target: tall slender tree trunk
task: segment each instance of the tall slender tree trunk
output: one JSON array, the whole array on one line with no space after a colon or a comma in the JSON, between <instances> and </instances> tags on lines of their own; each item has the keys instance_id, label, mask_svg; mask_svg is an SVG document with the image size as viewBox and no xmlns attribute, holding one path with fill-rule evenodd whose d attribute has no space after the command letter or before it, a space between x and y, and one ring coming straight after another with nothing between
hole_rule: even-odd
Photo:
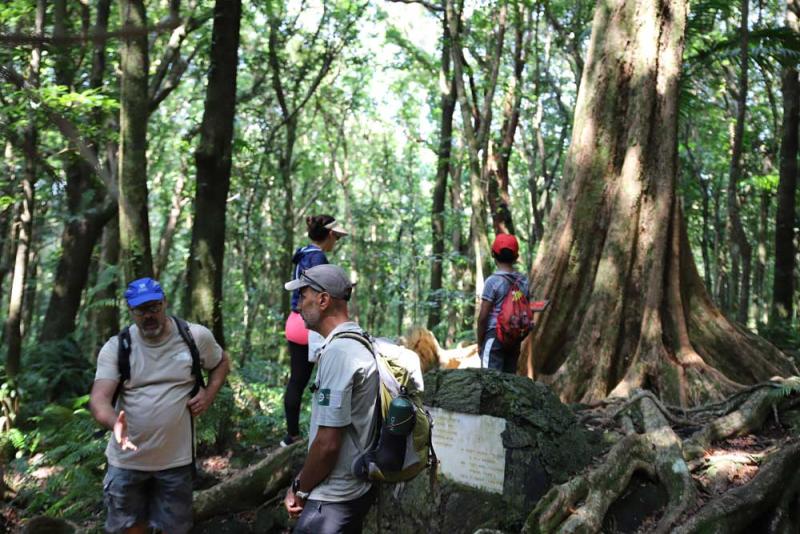
<instances>
[{"instance_id":1,"label":"tall slender tree trunk","mask_svg":"<svg viewBox=\"0 0 800 534\"><path fill-rule=\"evenodd\" d=\"M7 301L4 297L4 289L7 276L11 268L15 254L16 242L16 210L14 204L9 204L0 213L0 304L0 317L4 314L5 305ZM4 149L3 171L7 179L2 184L1 194L11 196L14 192L13 187L17 181L13 146L11 142L7 139ZM0 344L4 335L4 328L0 335Z\"/></svg>"},{"instance_id":2,"label":"tall slender tree trunk","mask_svg":"<svg viewBox=\"0 0 800 534\"><path fill-rule=\"evenodd\" d=\"M118 302L120 297L117 268L119 263L120 245L118 217L114 216L104 227L100 250L100 255L97 267L98 271L98 283L104 284L95 294L96 300L102 304L92 311L92 324L94 325L95 341L93 345L93 355L97 352L109 337L113 336L119 331L120 323L120 318Z\"/></svg>"},{"instance_id":3,"label":"tall slender tree trunk","mask_svg":"<svg viewBox=\"0 0 800 534\"><path fill-rule=\"evenodd\" d=\"M469 160L470 202L471 211L470 234L470 244L472 256L474 260L475 296L472 310L477 310L477 303L483 287L485 263L488 265L489 240L486 220L487 206L485 185L488 174L486 163L488 156L488 142L491 124L491 106L497 84L500 61L504 47L507 12L507 5L501 5L496 15L496 28L492 50L488 64L487 80L482 104L472 103L466 90L465 77L465 65L462 38L461 12L457 10L453 0L446 0L445 11L449 27L452 46L451 53L456 84L456 92L462 116L462 130Z\"/></svg>"},{"instance_id":4,"label":"tall slender tree trunk","mask_svg":"<svg viewBox=\"0 0 800 534\"><path fill-rule=\"evenodd\" d=\"M460 165L451 165L450 195L451 209L454 214L463 214L462 189L462 169ZM464 241L461 221L459 216L451 227L451 250L466 258L468 245ZM464 312L460 306L451 304L448 314L447 344L451 344L458 334L459 324L464 321L459 321L459 314ZM465 293L469 284L468 275L470 270L463 266L462 262L455 261L451 263L452 270L451 277L456 283L456 289ZM471 318L471 313L466 314Z\"/></svg>"},{"instance_id":5,"label":"tall slender tree trunk","mask_svg":"<svg viewBox=\"0 0 800 534\"><path fill-rule=\"evenodd\" d=\"M757 235L757 244L753 282L752 316L756 319L756 324L763 324L767 322L768 316L768 304L765 280L768 254L768 235L769 207L771 203L771 193L766 190L761 190L759 197L759 221Z\"/></svg>"},{"instance_id":6,"label":"tall slender tree trunk","mask_svg":"<svg viewBox=\"0 0 800 534\"><path fill-rule=\"evenodd\" d=\"M688 405L720 396L745 384L796 372L794 365L776 348L728 320L711 303L693 261L677 192L677 147L678 90L688 0L614 0L597 4L589 48L576 108L572 137L561 190L532 272L531 284L553 302L541 319L527 351L535 379L551 384L564 400L588 402L611 396L628 396L635 388L648 387L670 403Z\"/></svg>"},{"instance_id":7,"label":"tall slender tree trunk","mask_svg":"<svg viewBox=\"0 0 800 534\"><path fill-rule=\"evenodd\" d=\"M533 33L530 29L533 24L533 9L526 3L515 3L512 8L513 12L514 39L513 58L513 71L503 103L503 117L500 133L500 138L496 151L490 148L489 161L489 204L495 233L506 233L515 234L509 191L510 173L510 161L519 119L522 99L523 73L528 60L531 41Z\"/></svg>"},{"instance_id":8,"label":"tall slender tree trunk","mask_svg":"<svg viewBox=\"0 0 800 534\"><path fill-rule=\"evenodd\" d=\"M292 165L297 123L295 119L290 119L286 125L286 136L285 143L279 158L279 173L284 194L284 211L282 221L282 248L284 252L281 258L281 279L288 279L292 271L292 258L295 244L294 239L294 220L295 214L292 175ZM290 293L285 291L281 293L281 308L283 317L289 314L290 306Z\"/></svg>"},{"instance_id":9,"label":"tall slender tree trunk","mask_svg":"<svg viewBox=\"0 0 800 534\"><path fill-rule=\"evenodd\" d=\"M743 173L742 155L748 91L749 35L748 23L749 9L749 0L741 0L740 55L740 67L737 91L737 110L733 141L727 197L728 217L728 228L731 239L732 272L731 289L731 301L736 304L737 320L743 325L747 323L750 297L750 277L752 262L752 249L742 223L740 213L740 203L738 193L738 185ZM737 267L742 268L739 274Z\"/></svg>"},{"instance_id":10,"label":"tall slender tree trunk","mask_svg":"<svg viewBox=\"0 0 800 534\"><path fill-rule=\"evenodd\" d=\"M170 210L161 231L156 255L154 263L154 275L157 279L162 275L168 264L173 243L178 226L179 220L184 208L189 201L185 194L186 178L183 172L178 177L175 186L175 193L172 200Z\"/></svg>"},{"instance_id":11,"label":"tall slender tree trunk","mask_svg":"<svg viewBox=\"0 0 800 534\"><path fill-rule=\"evenodd\" d=\"M153 274L148 215L147 156L147 124L149 113L148 82L149 59L148 54L147 22L144 0L120 0L120 16L123 28L131 31L122 39L120 50L121 87L120 104L119 187L120 256L123 275L126 281Z\"/></svg>"},{"instance_id":12,"label":"tall slender tree trunk","mask_svg":"<svg viewBox=\"0 0 800 534\"><path fill-rule=\"evenodd\" d=\"M211 51L211 67L209 72L200 142L195 157L197 168L197 187L194 208L194 221L187 273L187 293L185 303L188 309L188 318L209 326L218 342L224 346L222 307L222 283L225 246L225 223L227 199L230 185L236 92L236 82L241 12L241 0L217 0L215 4Z\"/></svg>"},{"instance_id":13,"label":"tall slender tree trunk","mask_svg":"<svg viewBox=\"0 0 800 534\"><path fill-rule=\"evenodd\" d=\"M775 256L770 319L772 323L784 322L791 319L794 312L795 228L797 179L798 169L798 128L800 124L800 85L797 68L784 67L782 75L783 109L779 171L780 175L777 196L777 205L775 229ZM787 0L786 25L796 33L800 33L800 24L797 19L800 8L799 0Z\"/></svg>"},{"instance_id":14,"label":"tall slender tree trunk","mask_svg":"<svg viewBox=\"0 0 800 534\"><path fill-rule=\"evenodd\" d=\"M91 166L77 154L77 147L70 147L76 152L67 155L65 163L67 205L69 216L63 230L61 240L61 255L57 264L53 281L53 287L45 317L44 323L48 327L41 329L40 341L60 340L74 330L82 294L87 282L93 250L101 237L103 227L118 209L117 204L99 183L100 179L93 179L94 171ZM90 79L90 88L97 89L102 87L105 59L105 39L95 44ZM69 49L65 49L56 63L56 78L60 84L72 87L74 75L69 59ZM96 23L93 30L97 35L107 31L111 0L101 0L97 5ZM54 25L61 33L65 32L67 12L64 0L58 0L54 18ZM103 118L102 113L93 112L88 119L99 126ZM90 148L96 157L98 145L96 141Z\"/></svg>"},{"instance_id":15,"label":"tall slender tree trunk","mask_svg":"<svg viewBox=\"0 0 800 534\"><path fill-rule=\"evenodd\" d=\"M19 226L8 311L5 326L5 339L7 347L6 360L6 373L10 379L14 379L20 371L21 363L23 304L24 295L27 284L33 232L33 224L35 205L35 185L37 173L37 163L38 131L35 117L31 112L29 122L23 134L24 155L25 165L20 185L21 203L18 222ZM41 44L34 44L28 70L28 81L32 87L38 87L42 52ZM39 36L43 36L46 10L46 0L37 0L34 33Z\"/></svg>"},{"instance_id":16,"label":"tall slender tree trunk","mask_svg":"<svg viewBox=\"0 0 800 534\"><path fill-rule=\"evenodd\" d=\"M456 102L455 91L455 81L451 72L451 47L448 23L445 16L443 22L441 69L439 79L441 116L439 134L439 146L437 158L437 171L433 194L431 223L432 239L432 253L433 259L431 267L429 307L427 322L428 329L432 330L441 322L444 299L442 294L443 272L443 257L445 249L445 209L447 197L447 186L451 165L453 119Z\"/></svg>"}]
</instances>

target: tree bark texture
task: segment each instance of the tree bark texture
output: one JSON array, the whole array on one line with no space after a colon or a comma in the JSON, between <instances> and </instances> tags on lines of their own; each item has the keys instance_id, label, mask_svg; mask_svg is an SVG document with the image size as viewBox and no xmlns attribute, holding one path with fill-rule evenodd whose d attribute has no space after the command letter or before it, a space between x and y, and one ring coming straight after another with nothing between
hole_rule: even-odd
<instances>
[{"instance_id":1,"label":"tree bark texture","mask_svg":"<svg viewBox=\"0 0 800 534\"><path fill-rule=\"evenodd\" d=\"M294 250L294 199L293 184L291 179L294 145L296 141L297 115L290 110L285 87L282 78L282 71L278 49L279 43L280 21L274 17L270 22L268 54L271 70L272 80L272 86L280 107L285 129L285 139L278 156L278 167L284 194L284 211L282 223L283 243L283 254L280 261L282 277L289 277L292 270L292 258ZM290 312L290 294L284 291L281 295L281 309L284 316Z\"/></svg>"},{"instance_id":2,"label":"tree bark texture","mask_svg":"<svg viewBox=\"0 0 800 534\"><path fill-rule=\"evenodd\" d=\"M516 234L511 214L509 188L509 174L510 160L516 132L519 121L522 98L523 74L528 58L533 32L531 28L533 24L531 5L514 4L513 9L514 44L513 53L513 71L503 103L503 115L499 143L489 156L489 169L488 199L495 233Z\"/></svg>"},{"instance_id":3,"label":"tree bark texture","mask_svg":"<svg viewBox=\"0 0 800 534\"><path fill-rule=\"evenodd\" d=\"M114 217L105 225L102 236L100 256L97 267L98 271L98 278L102 283L102 274L111 268L114 276L109 276L109 282L95 293L95 299L103 304L92 310L92 323L95 327L95 342L93 346L95 355L108 338L118 333L120 328L120 320L119 307L117 303L120 296L117 268L119 263L120 247L118 217Z\"/></svg>"},{"instance_id":4,"label":"tree bark texture","mask_svg":"<svg viewBox=\"0 0 800 534\"><path fill-rule=\"evenodd\" d=\"M194 208L194 221L187 273L187 317L210 327L217 341L224 346L222 307L222 281L225 246L225 222L227 198L230 184L236 91L236 80L241 12L241 0L217 0L215 4L211 51L211 67L209 72L200 143L195 154L197 169L197 187Z\"/></svg>"},{"instance_id":5,"label":"tree bark texture","mask_svg":"<svg viewBox=\"0 0 800 534\"><path fill-rule=\"evenodd\" d=\"M441 321L444 300L441 294L443 278L443 256L445 249L445 209L447 197L447 182L451 167L450 162L452 147L453 118L456 104L455 81L451 72L450 50L451 46L446 14L443 23L442 52L442 66L439 79L441 116L440 123L436 181L434 185L431 220L433 261L431 266L429 308L427 323L429 330L433 330Z\"/></svg>"},{"instance_id":6,"label":"tree bark texture","mask_svg":"<svg viewBox=\"0 0 800 534\"><path fill-rule=\"evenodd\" d=\"M564 401L594 401L610 395L626 396L635 388L647 387L674 404L687 405L718 397L745 384L796 372L792 363L773 346L726 319L710 301L691 255L679 202L676 197L678 85L686 19L687 0L614 1L598 3L574 121L572 141L566 162L562 187L533 269L531 285L552 301L534 332L528 349L529 375L553 386Z\"/></svg>"},{"instance_id":7,"label":"tree bark texture","mask_svg":"<svg viewBox=\"0 0 800 534\"><path fill-rule=\"evenodd\" d=\"M752 247L744 230L740 214L741 208L738 193L738 185L743 173L742 156L749 80L748 75L749 32L748 27L749 0L741 0L740 55L739 77L736 92L736 114L727 195L728 218L727 227L731 240L732 271L733 277L731 281L731 303L735 306L737 320L743 325L747 323L750 294L750 275L752 264ZM740 276L737 276L737 265L741 267Z\"/></svg>"},{"instance_id":8,"label":"tree bark texture","mask_svg":"<svg viewBox=\"0 0 800 534\"><path fill-rule=\"evenodd\" d=\"M92 253L102 234L103 227L118 209L117 204L105 190L99 177L94 177L94 168L77 154L68 154L65 162L67 207L69 215L61 235L61 252L53 280L53 287L44 321L46 327L41 330L40 341L48 341L60 339L74 331L76 318L80 307L82 294L87 282ZM105 40L95 44L89 87L96 89L101 88L105 61ZM110 6L110 0L104 0L98 3L94 33L99 34L107 31ZM69 58L56 62L56 77L60 84L71 86L74 82L74 75ZM62 28L67 23L60 17L67 17L66 8L56 10L54 25ZM98 125L102 120L102 115L95 112L88 118ZM90 148L96 157L98 143L94 143ZM65 49L59 56L68 56L69 49Z\"/></svg>"},{"instance_id":9,"label":"tree bark texture","mask_svg":"<svg viewBox=\"0 0 800 534\"><path fill-rule=\"evenodd\" d=\"M18 205L10 204L0 213L0 261L0 304L0 314L5 314L7 300L4 291L9 272L12 272L13 262L15 257L18 226L16 222L18 218ZM19 179L16 170L16 163L14 155L14 148L11 141L7 140L4 149L3 171L9 179L2 184L1 194L9 196L14 194L15 185ZM4 343L5 327L0 332L0 343Z\"/></svg>"},{"instance_id":10,"label":"tree bark texture","mask_svg":"<svg viewBox=\"0 0 800 534\"><path fill-rule=\"evenodd\" d=\"M20 184L21 202L18 220L17 243L14 262L8 310L5 325L5 341L7 346L6 359L6 372L9 378L14 379L20 371L21 362L23 308L24 294L26 290L33 234L33 221L35 206L35 185L38 165L37 160L38 130L35 116L31 114L23 135L24 155L24 169ZM41 44L36 44L32 49L28 72L28 79L31 87L38 87L42 52ZM43 35L46 11L46 1L38 0L35 19L35 35Z\"/></svg>"},{"instance_id":11,"label":"tree bark texture","mask_svg":"<svg viewBox=\"0 0 800 534\"><path fill-rule=\"evenodd\" d=\"M486 63L487 67L483 102L471 101L466 89L465 80L466 68L463 47L463 24L461 20L462 13L456 8L454 0L446 0L446 18L449 26L451 41L451 51L458 103L461 110L463 134L468 155L471 212L470 227L471 250L474 258L475 288L475 302L477 302L483 287L484 275L484 263L487 263L489 247L486 219L487 205L485 184L487 175L488 143L491 123L491 106L497 83L500 61L504 47L507 12L507 5L501 5L496 16L496 29L491 54Z\"/></svg>"},{"instance_id":12,"label":"tree bark texture","mask_svg":"<svg viewBox=\"0 0 800 534\"><path fill-rule=\"evenodd\" d=\"M177 231L178 223L184 208L190 199L185 196L186 177L182 172L177 178L175 186L175 195L173 198L169 213L161 231L156 256L154 262L154 277L159 278L166 268L168 264L173 242Z\"/></svg>"},{"instance_id":13,"label":"tree bark texture","mask_svg":"<svg viewBox=\"0 0 800 534\"><path fill-rule=\"evenodd\" d=\"M125 282L153 274L148 215L147 158L146 152L148 112L148 71L149 65L147 32L141 30L147 26L144 0L120 0L120 13L122 26L133 30L122 39L120 49L121 88L120 103L119 187L119 215L121 258Z\"/></svg>"},{"instance_id":14,"label":"tree bark texture","mask_svg":"<svg viewBox=\"0 0 800 534\"><path fill-rule=\"evenodd\" d=\"M798 128L800 124L800 85L797 68L784 67L782 75L783 107L783 115L780 152L778 196L775 229L775 255L773 287L773 298L770 321L784 321L792 317L794 309L794 276L795 258L794 231L796 211L795 203L797 184L798 162ZM798 14L800 3L796 0L787 0L786 22L788 27L795 32L799 32Z\"/></svg>"}]
</instances>

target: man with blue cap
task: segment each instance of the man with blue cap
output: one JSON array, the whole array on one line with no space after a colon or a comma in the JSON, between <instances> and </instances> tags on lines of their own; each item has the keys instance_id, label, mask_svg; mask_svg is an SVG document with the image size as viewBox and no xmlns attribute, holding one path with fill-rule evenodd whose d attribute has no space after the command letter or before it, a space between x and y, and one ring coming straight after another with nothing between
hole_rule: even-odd
<instances>
[{"instance_id":1,"label":"man with blue cap","mask_svg":"<svg viewBox=\"0 0 800 534\"><path fill-rule=\"evenodd\" d=\"M150 526L170 534L181 534L189 531L192 525L192 477L194 470L194 418L208 409L225 380L229 369L229 358L206 327L167 315L167 302L160 284L151 278L142 278L129 283L125 296L133 323L108 341L100 350L90 403L93 416L103 426L113 431L106 450L108 469L104 482L104 496L107 509L106 530L110 532L145 533ZM207 370L209 377L207 386L203 384L201 368Z\"/></svg>"}]
</instances>

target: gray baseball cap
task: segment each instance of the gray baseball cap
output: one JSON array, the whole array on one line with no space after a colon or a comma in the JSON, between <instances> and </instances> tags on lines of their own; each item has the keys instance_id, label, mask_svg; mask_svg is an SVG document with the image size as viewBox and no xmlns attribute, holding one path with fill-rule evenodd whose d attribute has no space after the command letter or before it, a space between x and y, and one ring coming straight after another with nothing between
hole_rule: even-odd
<instances>
[{"instance_id":1,"label":"gray baseball cap","mask_svg":"<svg viewBox=\"0 0 800 534\"><path fill-rule=\"evenodd\" d=\"M298 278L289 282L285 283L285 289L290 291L297 290L307 286L317 291L326 292L335 298L347 301L349 301L351 295L352 289L355 285L341 268L337 266L329 264L322 264L307 269L300 274Z\"/></svg>"}]
</instances>

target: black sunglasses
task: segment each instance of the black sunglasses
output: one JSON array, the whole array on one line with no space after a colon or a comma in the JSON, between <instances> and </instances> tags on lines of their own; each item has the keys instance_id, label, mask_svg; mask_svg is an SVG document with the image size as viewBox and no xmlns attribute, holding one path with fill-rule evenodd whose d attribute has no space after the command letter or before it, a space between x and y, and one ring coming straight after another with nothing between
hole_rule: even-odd
<instances>
[{"instance_id":1,"label":"black sunglasses","mask_svg":"<svg viewBox=\"0 0 800 534\"><path fill-rule=\"evenodd\" d=\"M323 293L323 292L327 293L327 291L320 283L315 280L304 271L300 275L301 278L310 283L307 285L313 289L318 292Z\"/></svg>"}]
</instances>

